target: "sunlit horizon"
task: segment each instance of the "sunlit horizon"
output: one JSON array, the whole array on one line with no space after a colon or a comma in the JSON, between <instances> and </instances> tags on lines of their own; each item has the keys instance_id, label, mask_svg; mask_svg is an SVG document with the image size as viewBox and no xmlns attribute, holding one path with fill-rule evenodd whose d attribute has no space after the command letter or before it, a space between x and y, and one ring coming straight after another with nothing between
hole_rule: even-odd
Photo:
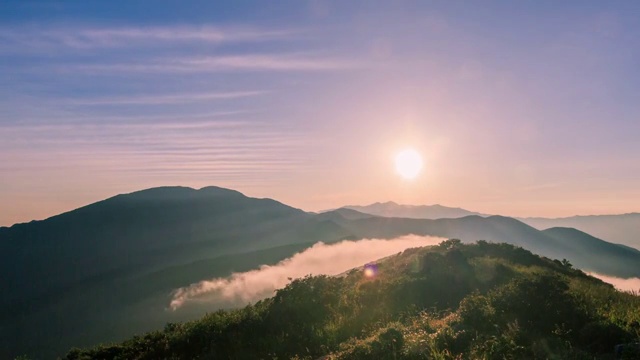
<instances>
[{"instance_id":1,"label":"sunlit horizon","mask_svg":"<svg viewBox=\"0 0 640 360\"><path fill-rule=\"evenodd\" d=\"M4 2L0 7L0 105L0 226L42 219L120 194L158 186L219 187L231 188L253 197L269 197L297 208L313 211L390 201L412 205L438 204L483 213L519 217L561 217L639 212L640 136L636 39L640 31L640 4L591 2L544 6L532 1L509 7L497 2L468 3L376 2L344 4L330 1L288 2L248 8L234 3L173 3L151 8L144 2L133 1L117 11L104 11L104 5L79 2L47 3ZM422 158L422 167L411 180L399 175L392 160L400 149L413 148Z\"/></svg>"}]
</instances>

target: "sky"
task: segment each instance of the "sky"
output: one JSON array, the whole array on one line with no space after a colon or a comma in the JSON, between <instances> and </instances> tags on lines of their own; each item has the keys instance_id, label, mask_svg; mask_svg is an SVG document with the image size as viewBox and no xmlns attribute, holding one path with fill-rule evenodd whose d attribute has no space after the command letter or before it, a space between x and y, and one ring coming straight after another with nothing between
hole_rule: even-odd
<instances>
[{"instance_id":1,"label":"sky","mask_svg":"<svg viewBox=\"0 0 640 360\"><path fill-rule=\"evenodd\" d=\"M249 196L273 198L295 207L311 211L383 201L411 204L443 204L491 214L556 217L580 214L610 214L640 211L640 44L640 1L565 1L351 1L212 2L208 1L4 1L0 8L0 226L41 219L122 193L163 185L199 187L214 185L236 189ZM425 165L417 179L405 180L394 172L393 155L408 147L421 153Z\"/></svg>"}]
</instances>

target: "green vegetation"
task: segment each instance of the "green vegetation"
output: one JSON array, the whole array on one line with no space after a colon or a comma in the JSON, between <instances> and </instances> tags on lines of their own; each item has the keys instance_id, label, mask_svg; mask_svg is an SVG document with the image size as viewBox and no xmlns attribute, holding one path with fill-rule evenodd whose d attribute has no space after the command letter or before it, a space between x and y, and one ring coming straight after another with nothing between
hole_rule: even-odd
<instances>
[{"instance_id":1,"label":"green vegetation","mask_svg":"<svg viewBox=\"0 0 640 360\"><path fill-rule=\"evenodd\" d=\"M542 258L514 245L481 242L466 245L457 240L448 240L437 246L408 250L379 262L375 278L365 278L360 270L353 270L341 277L316 276L295 280L273 297L242 309L212 313L197 321L166 325L163 330L136 337L119 344L103 345L90 349L72 349L64 359L318 359L508 359L610 359L616 344L640 340L640 296L619 292L612 287L573 268L569 262ZM637 358L638 354L626 354L626 358Z\"/></svg>"}]
</instances>

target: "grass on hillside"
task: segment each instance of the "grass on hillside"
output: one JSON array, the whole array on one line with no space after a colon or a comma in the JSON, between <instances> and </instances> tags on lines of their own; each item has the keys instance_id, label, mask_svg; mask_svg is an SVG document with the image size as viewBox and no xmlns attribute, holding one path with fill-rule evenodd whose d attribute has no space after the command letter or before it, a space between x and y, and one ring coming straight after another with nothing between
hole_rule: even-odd
<instances>
[{"instance_id":1,"label":"grass on hillside","mask_svg":"<svg viewBox=\"0 0 640 360\"><path fill-rule=\"evenodd\" d=\"M270 298L238 310L211 313L196 321L166 325L164 329L133 338L118 344L102 345L89 349L72 349L63 359L381 359L612 359L615 344L640 341L640 295L617 291L611 286L572 267L568 261L549 260L508 244L493 244L482 241L466 245L457 240L448 240L436 246L408 250L379 262L377 275L372 278L364 277L360 269L352 270L344 277L310 276L296 280ZM631 359L640 356L629 352L625 357Z\"/></svg>"}]
</instances>

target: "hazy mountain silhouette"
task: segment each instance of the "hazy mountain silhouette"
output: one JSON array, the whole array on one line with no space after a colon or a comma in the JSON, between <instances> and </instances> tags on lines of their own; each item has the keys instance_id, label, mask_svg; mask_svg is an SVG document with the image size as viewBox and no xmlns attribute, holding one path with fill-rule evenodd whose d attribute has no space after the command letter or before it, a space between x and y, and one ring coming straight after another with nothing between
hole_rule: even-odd
<instances>
[{"instance_id":1,"label":"hazy mountain silhouette","mask_svg":"<svg viewBox=\"0 0 640 360\"><path fill-rule=\"evenodd\" d=\"M485 218L478 216L469 216L456 219L409 219L376 217L345 221L341 225L357 238L375 237L388 238L409 234L438 236L448 238L459 238L466 242L481 240L514 244L548 257L559 259L566 258L579 267L601 273L606 273L621 277L633 277L640 276L640 251L626 246L607 242L575 229L568 231L562 231L555 229L540 231L515 219L501 216L493 216Z\"/></svg>"},{"instance_id":2,"label":"hazy mountain silhouette","mask_svg":"<svg viewBox=\"0 0 640 360\"><path fill-rule=\"evenodd\" d=\"M569 227L578 229L603 239L614 242L627 245L640 250L640 213L628 213L630 214L578 216L562 218L520 218L519 220L539 229L545 229L553 227Z\"/></svg>"},{"instance_id":3,"label":"hazy mountain silhouette","mask_svg":"<svg viewBox=\"0 0 640 360\"><path fill-rule=\"evenodd\" d=\"M575 266L601 273L621 277L640 276L640 252L623 246L606 242L577 231L550 230L543 232L512 218L470 216L454 219L423 219L389 218L365 214L352 209L340 209L320 214L307 213L270 199L249 198L236 191L214 187L197 190L183 187L163 187L120 195L44 220L0 228L0 269L4 277L0 285L0 358L8 358L25 352L39 358L50 358L69 348L122 339L133 334L160 328L166 323L196 318L213 309L204 307L176 312L166 311L173 289L206 279L254 269L264 264L274 264L320 241L329 243L345 239L374 238L393 238L405 234L432 235L472 242L480 239L514 244L552 258L568 258Z\"/></svg>"},{"instance_id":4,"label":"hazy mountain silhouette","mask_svg":"<svg viewBox=\"0 0 640 360\"><path fill-rule=\"evenodd\" d=\"M628 213L630 214L577 216L561 218L545 218L539 217L515 218L525 223L540 230L556 227L571 227L593 235L601 239L630 246L640 250L640 213ZM473 215L477 215L485 217L491 216L459 208L453 208L440 205L404 205L393 202L376 203L365 206L348 205L343 208L356 210L363 213L387 217L396 217L422 219L458 218Z\"/></svg>"},{"instance_id":5,"label":"hazy mountain silhouette","mask_svg":"<svg viewBox=\"0 0 640 360\"><path fill-rule=\"evenodd\" d=\"M2 306L13 297L36 296L50 290L109 273L139 273L170 265L200 259L226 252L246 251L298 242L303 235L308 241L322 240L314 237L316 226L326 226L313 220L313 216L270 199L252 199L232 190L210 187L197 190L179 187L156 188L118 196L47 219L0 229L0 269L9 276L4 278L3 285L20 291L15 291L0 299ZM331 233L332 229L322 228L322 234ZM28 284L23 280L30 277Z\"/></svg>"},{"instance_id":6,"label":"hazy mountain silhouette","mask_svg":"<svg viewBox=\"0 0 640 360\"><path fill-rule=\"evenodd\" d=\"M360 212L379 216L424 219L457 218L473 215L488 216L483 214L474 212L459 208L448 207L437 204L435 205L403 205L391 201L383 203L379 202L364 206L350 205L343 207L348 209L352 209Z\"/></svg>"},{"instance_id":7,"label":"hazy mountain silhouette","mask_svg":"<svg viewBox=\"0 0 640 360\"><path fill-rule=\"evenodd\" d=\"M339 223L343 222L345 220L354 220L370 218L379 216L370 214L347 208L339 208L339 209L323 212L317 215L316 218L335 221Z\"/></svg>"}]
</instances>

